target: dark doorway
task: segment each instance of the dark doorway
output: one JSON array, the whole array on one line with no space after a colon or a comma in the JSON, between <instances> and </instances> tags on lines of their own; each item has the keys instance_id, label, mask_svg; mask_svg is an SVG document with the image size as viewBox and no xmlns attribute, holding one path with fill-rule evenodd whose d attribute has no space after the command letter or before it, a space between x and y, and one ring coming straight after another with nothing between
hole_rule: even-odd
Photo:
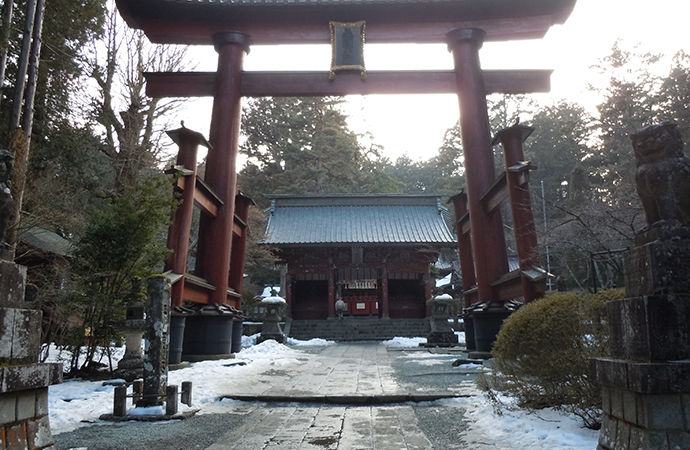
<instances>
[{"instance_id":1,"label":"dark doorway","mask_svg":"<svg viewBox=\"0 0 690 450\"><path fill-rule=\"evenodd\" d=\"M426 317L425 287L421 279L410 279L406 280L392 279L389 282L389 315L391 319L408 318L422 318Z\"/></svg>"},{"instance_id":2,"label":"dark doorway","mask_svg":"<svg viewBox=\"0 0 690 450\"><path fill-rule=\"evenodd\" d=\"M295 281L293 288L292 313L293 319L300 320L320 320L327 319L328 315L328 281L324 280L316 281Z\"/></svg>"}]
</instances>

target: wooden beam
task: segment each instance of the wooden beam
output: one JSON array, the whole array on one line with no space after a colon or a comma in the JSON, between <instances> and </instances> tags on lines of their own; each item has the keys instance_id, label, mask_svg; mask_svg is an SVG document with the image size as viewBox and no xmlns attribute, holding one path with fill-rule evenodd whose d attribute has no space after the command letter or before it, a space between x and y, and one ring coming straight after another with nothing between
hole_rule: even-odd
<instances>
[{"instance_id":1,"label":"wooden beam","mask_svg":"<svg viewBox=\"0 0 690 450\"><path fill-rule=\"evenodd\" d=\"M496 300L503 302L523 296L521 273L519 269L514 270L514 271L507 273L497 280L491 283L490 284L493 289L496 296Z\"/></svg>"},{"instance_id":2,"label":"wooden beam","mask_svg":"<svg viewBox=\"0 0 690 450\"><path fill-rule=\"evenodd\" d=\"M491 213L496 209L507 199L509 195L506 172L503 172L495 181L492 185L486 192L482 194L479 200L487 213Z\"/></svg>"},{"instance_id":3,"label":"wooden beam","mask_svg":"<svg viewBox=\"0 0 690 450\"><path fill-rule=\"evenodd\" d=\"M215 217L218 215L218 210L224 203L201 178L197 177L196 182L196 187L194 195L195 204L202 210L202 212L210 216Z\"/></svg>"},{"instance_id":4,"label":"wooden beam","mask_svg":"<svg viewBox=\"0 0 690 450\"><path fill-rule=\"evenodd\" d=\"M469 233L470 233L471 229L469 218L469 212L466 212L457 222L456 227L457 225L457 229L461 232L459 234L465 235Z\"/></svg>"},{"instance_id":5,"label":"wooden beam","mask_svg":"<svg viewBox=\"0 0 690 450\"><path fill-rule=\"evenodd\" d=\"M209 304L210 295L215 289L215 287L211 285L201 278L187 273L185 276L185 281L183 299L189 301L196 303Z\"/></svg>"},{"instance_id":6,"label":"wooden beam","mask_svg":"<svg viewBox=\"0 0 690 450\"><path fill-rule=\"evenodd\" d=\"M429 94L456 93L455 71L369 71L366 79L362 79L358 73L339 73L334 80L328 80L328 72L244 72L242 78L242 95L252 97L275 96L330 96L384 94ZM180 72L176 73L146 73L147 87L147 95L153 98L178 97L200 97L213 95L215 83L215 72L201 72L195 73ZM494 93L518 94L523 93L549 92L551 70L483 70L487 94Z\"/></svg>"},{"instance_id":7,"label":"wooden beam","mask_svg":"<svg viewBox=\"0 0 690 450\"><path fill-rule=\"evenodd\" d=\"M136 23L129 24L141 28L152 42L164 44L213 45L212 35L219 32L236 31L248 34L255 45L302 44L330 44L330 34L328 23L329 19L318 20L314 17L308 22L302 19L287 20L284 16L282 20L268 21L251 20L245 21L232 20L207 22L188 20L141 19ZM561 21L549 14L533 16L483 20L450 20L440 21L430 20L421 13L419 19L400 23L367 20L366 39L367 43L445 43L447 33L455 29L464 28L480 28L487 32L486 41L503 41L521 39L541 39L553 24ZM281 13L286 11L284 6Z\"/></svg>"}]
</instances>

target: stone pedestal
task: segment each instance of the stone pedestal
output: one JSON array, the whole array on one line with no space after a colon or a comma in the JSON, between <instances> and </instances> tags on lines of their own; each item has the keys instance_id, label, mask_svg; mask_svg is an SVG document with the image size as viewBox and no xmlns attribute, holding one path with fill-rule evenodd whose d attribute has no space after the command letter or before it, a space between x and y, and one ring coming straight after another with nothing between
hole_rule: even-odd
<instances>
[{"instance_id":1,"label":"stone pedestal","mask_svg":"<svg viewBox=\"0 0 690 450\"><path fill-rule=\"evenodd\" d=\"M603 385L603 420L597 449L604 450L690 449L690 234L687 229L656 229L637 237L638 246L625 254L626 282L626 299L609 302L607 309L611 330L610 340L611 358L592 360L592 376Z\"/></svg>"},{"instance_id":2,"label":"stone pedestal","mask_svg":"<svg viewBox=\"0 0 690 450\"><path fill-rule=\"evenodd\" d=\"M24 308L26 268L7 261L0 261L0 321L3 325L0 329L0 405L0 448L37 450L54 448L48 417L48 386L62 382L62 364L37 364L40 347L41 311Z\"/></svg>"}]
</instances>

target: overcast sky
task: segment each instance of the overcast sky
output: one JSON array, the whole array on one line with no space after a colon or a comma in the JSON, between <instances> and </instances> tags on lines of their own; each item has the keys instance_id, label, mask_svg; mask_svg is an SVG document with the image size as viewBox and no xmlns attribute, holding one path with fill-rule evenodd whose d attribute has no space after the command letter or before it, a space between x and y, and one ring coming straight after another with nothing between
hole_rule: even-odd
<instances>
[{"instance_id":1,"label":"overcast sky","mask_svg":"<svg viewBox=\"0 0 690 450\"><path fill-rule=\"evenodd\" d=\"M590 107L597 103L594 94L587 91L587 84L595 82L596 74L589 68L609 53L615 41L621 39L623 48L630 49L639 44L643 50L671 56L681 49L690 52L690 33L688 29L690 1L684 0L578 0L575 9L564 25L556 25L540 40L486 43L479 54L483 69L554 69L551 93L538 96L545 103L562 98L572 99ZM394 160L404 153L415 159L426 159L436 152L442 141L444 132L458 120L459 114L456 95L348 96L347 113L351 116L350 125L357 132L371 132L375 143L384 146L384 154ZM452 69L452 58L445 45L370 45L365 45L365 63L368 70L413 70ZM328 70L330 63L330 46L299 46L253 47L245 62L245 70ZM194 102L182 116L187 126L207 135L210 119L210 100ZM212 49L193 49L202 56L197 70L215 70L216 58Z\"/></svg>"}]
</instances>

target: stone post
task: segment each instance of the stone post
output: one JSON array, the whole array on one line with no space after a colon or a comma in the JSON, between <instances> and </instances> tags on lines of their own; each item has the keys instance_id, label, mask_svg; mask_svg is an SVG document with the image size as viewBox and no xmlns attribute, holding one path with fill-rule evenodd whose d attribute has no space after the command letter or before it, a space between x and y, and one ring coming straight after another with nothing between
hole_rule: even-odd
<instances>
[{"instance_id":1,"label":"stone post","mask_svg":"<svg viewBox=\"0 0 690 450\"><path fill-rule=\"evenodd\" d=\"M148 296L146 322L144 368L144 396L136 405L141 407L161 405L160 398L166 395L167 379L170 316L171 300L171 286L169 280L163 275L153 277L148 280Z\"/></svg>"},{"instance_id":2,"label":"stone post","mask_svg":"<svg viewBox=\"0 0 690 450\"><path fill-rule=\"evenodd\" d=\"M48 386L62 382L62 364L46 364L37 363L39 357L42 314L41 310L27 309L24 301L26 278L26 268L8 261L0 260L0 321L3 325L0 329L0 415L0 435L2 448L39 450L53 448L53 440L49 425L48 408Z\"/></svg>"},{"instance_id":3,"label":"stone post","mask_svg":"<svg viewBox=\"0 0 690 450\"><path fill-rule=\"evenodd\" d=\"M597 450L612 450L683 449L690 448L690 354L690 304L688 284L690 277L690 230L671 233L649 232L637 238L644 243L625 254L626 299L609 302L607 309L611 329L610 334L611 358L592 360L593 377L602 384L603 421ZM675 279L675 285L666 284Z\"/></svg>"}]
</instances>

